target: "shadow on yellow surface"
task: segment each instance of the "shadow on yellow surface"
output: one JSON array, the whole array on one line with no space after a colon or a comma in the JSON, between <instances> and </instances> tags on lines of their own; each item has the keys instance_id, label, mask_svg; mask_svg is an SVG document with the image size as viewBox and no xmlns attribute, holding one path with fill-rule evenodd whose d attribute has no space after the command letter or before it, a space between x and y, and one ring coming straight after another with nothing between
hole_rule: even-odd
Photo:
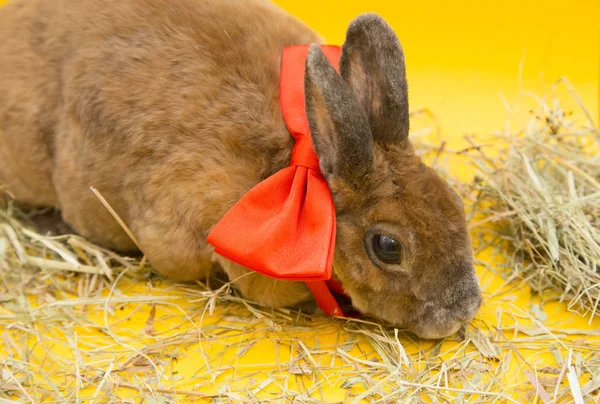
<instances>
[{"instance_id":1,"label":"shadow on yellow surface","mask_svg":"<svg viewBox=\"0 0 600 404\"><path fill-rule=\"evenodd\" d=\"M417 401L541 402L536 385L560 372L571 349L574 353L573 362L600 350L600 319L590 323L558 302L543 305L547 321L537 321L530 311L533 299L528 288L509 284L482 266L477 269L487 299L476 321L482 331L470 334L466 341L450 338L442 342L424 342L374 326L364 329L321 317L295 319L297 315L283 310L272 314L229 297L217 299L216 294L199 287L175 285L150 278L135 281L125 276L113 283L92 277L58 276L49 272L35 273L56 287L42 305L34 299L26 311L9 296L0 296L0 327L5 345L0 350L0 388L26 401L83 402L106 402L112 394L139 402L176 402L209 400L241 402L253 396L278 402L340 402L359 400L386 402L387 395L409 392ZM347 23L362 11L378 11L396 30L405 48L412 110L426 108L435 114L443 139L457 147L466 133L484 134L524 124L529 107L538 103L521 90L548 95L552 83L561 76L567 76L598 120L600 77L600 1L585 0L570 4L556 1L507 1L493 4L474 1L430 2L280 0L276 2L305 21L334 44L342 43ZM548 343L549 334L527 335L515 332L516 327L551 329L560 341ZM36 289L14 291L19 299L48 295L49 290L38 285ZM504 332L496 348L488 348L489 336L496 327ZM499 263L487 251L477 257L491 267ZM464 179L473 176L461 166L447 168ZM570 335L572 329L590 330ZM572 98L565 97L567 109ZM86 293L100 289L101 294Z\"/></svg>"}]
</instances>

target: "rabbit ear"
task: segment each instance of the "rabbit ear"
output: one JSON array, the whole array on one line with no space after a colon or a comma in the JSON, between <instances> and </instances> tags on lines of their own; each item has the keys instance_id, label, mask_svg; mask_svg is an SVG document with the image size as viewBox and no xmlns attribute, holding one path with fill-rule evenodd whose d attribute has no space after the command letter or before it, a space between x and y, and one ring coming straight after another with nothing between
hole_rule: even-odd
<instances>
[{"instance_id":1,"label":"rabbit ear","mask_svg":"<svg viewBox=\"0 0 600 404\"><path fill-rule=\"evenodd\" d=\"M364 175L371 171L373 164L373 158L372 154L373 144L371 132L365 112L358 104L349 87L335 70L317 45L311 45L306 62L305 83L305 92L306 110L310 129L315 150L319 156L320 166L325 176L338 176L350 183L355 183L359 184Z\"/></svg>"},{"instance_id":2,"label":"rabbit ear","mask_svg":"<svg viewBox=\"0 0 600 404\"><path fill-rule=\"evenodd\" d=\"M391 27L378 14L366 13L357 17L350 23L342 49L340 64L340 74L349 85L360 104L366 111L375 141L381 143L397 143L407 139L409 130L409 113L404 54L398 39Z\"/></svg>"}]
</instances>

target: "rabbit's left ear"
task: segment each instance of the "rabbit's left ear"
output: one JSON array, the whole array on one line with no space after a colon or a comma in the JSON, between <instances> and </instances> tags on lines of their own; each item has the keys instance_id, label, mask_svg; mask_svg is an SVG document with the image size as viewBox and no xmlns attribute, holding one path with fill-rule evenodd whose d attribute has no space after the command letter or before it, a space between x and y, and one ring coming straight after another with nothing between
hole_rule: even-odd
<instances>
[{"instance_id":1,"label":"rabbit's left ear","mask_svg":"<svg viewBox=\"0 0 600 404\"><path fill-rule=\"evenodd\" d=\"M374 141L382 143L400 143L408 137L409 127L409 112L407 86L405 71L404 54L398 39L391 27L378 14L366 13L357 17L350 23L342 49L340 64L340 74L349 85L359 103L366 110Z\"/></svg>"},{"instance_id":2,"label":"rabbit's left ear","mask_svg":"<svg viewBox=\"0 0 600 404\"><path fill-rule=\"evenodd\" d=\"M366 114L358 103L348 85L329 62L319 47L313 44L310 48L306 62L305 87L305 96L307 116L314 146L319 158L321 171L329 178L338 177L353 185L361 184L364 180L364 176L372 170L373 164L373 141Z\"/></svg>"}]
</instances>

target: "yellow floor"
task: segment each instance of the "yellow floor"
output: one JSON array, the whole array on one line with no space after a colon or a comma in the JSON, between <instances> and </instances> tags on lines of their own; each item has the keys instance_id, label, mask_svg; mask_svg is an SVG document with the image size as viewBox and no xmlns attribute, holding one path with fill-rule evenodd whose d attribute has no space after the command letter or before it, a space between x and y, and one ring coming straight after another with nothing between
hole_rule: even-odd
<instances>
[{"instance_id":1,"label":"yellow floor","mask_svg":"<svg viewBox=\"0 0 600 404\"><path fill-rule=\"evenodd\" d=\"M412 110L427 108L436 114L444 139L457 146L465 133L487 134L521 122L529 104L535 103L522 90L548 95L554 80L566 75L596 119L600 119L600 1L584 0L573 2L550 0L489 2L475 1L455 1L411 2L372 0L368 1L278 0L279 4L304 20L336 45L342 42L348 21L362 11L375 11L384 16L396 30L405 49ZM214 394L219 391L220 383L237 378L237 388L259 391L273 400L281 389L281 380L269 380L268 374L277 370L263 364L288 363L302 353L302 344L312 351L317 344L325 349L342 341L358 337L349 335L333 322L317 321L314 328L306 327L293 336L277 332L277 327L264 318L264 330L255 335L244 335L246 309L239 307L240 315L223 318L224 309L217 307L212 315L201 310L193 300L203 296L192 288L182 289L168 284L121 281L113 294L123 301L132 296L162 296L164 304L156 307L155 333L179 331L181 340L181 357L170 364L169 375L164 374L164 385L178 390ZM95 352L105 361L101 367L109 373L122 365L110 362L110 352L136 348L140 350L154 337L142 336L151 308L149 304L132 304L115 314L105 314L101 305L90 311L89 324L85 326L72 325L68 335L57 328L44 331L47 344L54 344L54 362L37 350L41 340L22 336L13 328L10 335L17 343L25 341L32 356L38 355L41 369L46 361L71 366L82 365L76 349L78 343L106 347L104 352ZM487 299L478 318L490 327L511 328L517 320L529 325L530 292L525 288L497 293L503 281L484 268L478 268ZM294 376L286 380L289 389L301 390L300 384L323 383L313 397L318 401L340 402L348 399L350 393L361 393L360 387L343 388L334 371L324 370L318 378ZM543 308L549 319L543 325L553 329L600 329L600 319L592 322L566 310L563 304L551 303ZM542 347L522 351L525 360L534 367L557 366L556 358ZM375 361L378 357L376 348L361 339L349 352L353 356ZM572 343L600 347L600 337L577 335L563 338L567 347ZM504 374L505 382L514 384L527 378L517 360L507 365L514 371L513 376ZM430 345L401 337L400 341L413 357ZM95 386L77 392L70 400L89 398L98 393ZM100 334L92 324L105 325L111 323L112 335ZM213 380L207 377L211 368L226 369ZM185 343L201 335L213 336L198 344ZM195 395L180 395L178 401L201 400ZM448 167L450 171L467 179L470 173ZM135 389L122 389L122 396L137 396ZM511 395L517 402L526 401L516 389ZM509 111L506 107L518 101L523 108ZM57 296L57 307L69 297ZM0 316L11 311L0 306ZM0 317L0 335L6 331ZM148 367L148 363L140 360L140 368ZM493 265L488 256L478 257ZM456 343L450 339L445 344L446 348ZM71 297L70 305L82 303ZM332 365L341 361L339 357L331 360ZM170 344L167 349L174 350L177 344ZM249 374L249 378L239 378L239 374ZM35 402L33 388L29 393ZM248 345L252 338L259 342Z\"/></svg>"}]
</instances>

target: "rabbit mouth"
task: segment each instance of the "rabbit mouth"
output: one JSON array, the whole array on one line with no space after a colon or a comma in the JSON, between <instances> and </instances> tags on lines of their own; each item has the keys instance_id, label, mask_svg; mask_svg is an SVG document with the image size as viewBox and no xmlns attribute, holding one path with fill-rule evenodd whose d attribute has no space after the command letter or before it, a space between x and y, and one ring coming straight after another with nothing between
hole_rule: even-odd
<instances>
[{"instance_id":1,"label":"rabbit mouth","mask_svg":"<svg viewBox=\"0 0 600 404\"><path fill-rule=\"evenodd\" d=\"M464 324L465 323L459 322L454 323L442 328L437 328L428 326L424 327L420 327L411 331L414 333L420 338L433 340L438 339L442 339L457 333Z\"/></svg>"},{"instance_id":2,"label":"rabbit mouth","mask_svg":"<svg viewBox=\"0 0 600 404\"><path fill-rule=\"evenodd\" d=\"M420 314L411 329L411 331L421 338L428 339L439 339L447 337L454 334L464 325L474 318L480 307L482 302L480 294L473 294L471 298L458 301L451 304L444 305L437 302L428 302L423 305Z\"/></svg>"},{"instance_id":3,"label":"rabbit mouth","mask_svg":"<svg viewBox=\"0 0 600 404\"><path fill-rule=\"evenodd\" d=\"M453 318L455 313L451 308L435 307L434 303L430 302L422 304L419 301L420 309L415 307L416 316L405 315L400 314L395 318L390 318L388 313L381 313L374 310L361 310L361 313L366 314L383 321L395 327L411 332L421 339L433 340L442 339L456 333L469 319Z\"/></svg>"},{"instance_id":4,"label":"rabbit mouth","mask_svg":"<svg viewBox=\"0 0 600 404\"><path fill-rule=\"evenodd\" d=\"M426 307L422 317L409 329L420 338L427 339L441 339L455 334L465 323L466 319L454 318L455 313L451 308L437 307L432 307L433 303L427 303L426 306L432 305L430 307Z\"/></svg>"},{"instance_id":5,"label":"rabbit mouth","mask_svg":"<svg viewBox=\"0 0 600 404\"><path fill-rule=\"evenodd\" d=\"M395 299L401 310L390 310L389 304L382 304L378 301L373 304L360 304L369 302L361 299L353 299L355 306L361 313L370 315L396 327L404 329L411 332L421 339L436 340L451 336L456 333L475 316L481 306L481 294L474 294L469 298L456 301L449 304L439 301L425 301L416 298L406 299L402 302Z\"/></svg>"}]
</instances>

